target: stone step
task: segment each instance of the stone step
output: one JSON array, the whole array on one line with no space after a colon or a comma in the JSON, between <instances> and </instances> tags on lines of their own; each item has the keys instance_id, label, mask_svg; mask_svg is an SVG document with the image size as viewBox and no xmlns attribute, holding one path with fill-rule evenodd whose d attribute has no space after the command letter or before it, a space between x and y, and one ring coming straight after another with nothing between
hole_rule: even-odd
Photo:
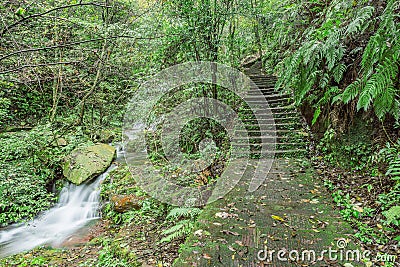
<instances>
[{"instance_id":1,"label":"stone step","mask_svg":"<svg viewBox=\"0 0 400 267\"><path fill-rule=\"evenodd\" d=\"M309 152L307 151L309 150L302 148L296 148L292 149L286 149L278 150L280 149L270 150L266 151L265 155L267 156L263 157L259 154L253 152L259 152L259 150L255 151L250 151L250 158L262 158L269 159L273 156L271 155L275 155L275 157L285 155L283 156L295 155L299 155L299 154L303 155ZM241 156L246 157L246 153ZM240 155L238 155L239 157L240 159Z\"/></svg>"},{"instance_id":2,"label":"stone step","mask_svg":"<svg viewBox=\"0 0 400 267\"><path fill-rule=\"evenodd\" d=\"M290 98L281 98L266 100L268 99L264 98L261 97L256 100L254 99L250 100L246 100L247 103L255 104L255 105L259 104L263 104L267 103L270 105L278 105L276 104L285 105L293 105L294 103L294 101Z\"/></svg>"},{"instance_id":3,"label":"stone step","mask_svg":"<svg viewBox=\"0 0 400 267\"><path fill-rule=\"evenodd\" d=\"M263 148L269 150L273 149L275 147L276 150L287 149L299 148L304 149L308 146L306 143L281 143L275 142L267 143L269 142L257 143L247 143L244 139L242 140L237 140L236 142L244 141L242 142L244 143L236 143L236 146L240 148L244 148L248 147L251 149L259 149Z\"/></svg>"},{"instance_id":4,"label":"stone step","mask_svg":"<svg viewBox=\"0 0 400 267\"><path fill-rule=\"evenodd\" d=\"M288 138L293 137L309 137L300 129L277 129L275 130L266 130L262 131L262 134L260 131L250 130L249 131L245 130L237 130L238 134L246 134L251 137L257 137L264 136L268 136L268 134L273 134L277 136L286 137Z\"/></svg>"},{"instance_id":5,"label":"stone step","mask_svg":"<svg viewBox=\"0 0 400 267\"><path fill-rule=\"evenodd\" d=\"M286 117L292 115L299 115L297 111L291 111L287 112L274 112L273 115L275 118Z\"/></svg>"},{"instance_id":6,"label":"stone step","mask_svg":"<svg viewBox=\"0 0 400 267\"><path fill-rule=\"evenodd\" d=\"M247 125L245 124L246 129L259 129L257 128L262 127L264 126L268 128L266 129L270 129L272 130L271 126L273 126L274 125L276 129L285 129L285 127L301 126L302 124L299 122L293 122L281 123L277 123L269 122L271 123L265 122L267 123L259 123L258 125L254 124L251 125L247 124Z\"/></svg>"},{"instance_id":7,"label":"stone step","mask_svg":"<svg viewBox=\"0 0 400 267\"><path fill-rule=\"evenodd\" d=\"M259 107L261 106L249 108L247 107L243 107L239 108L238 112L242 112L246 114L243 115L249 115L253 113L256 114L262 115L267 115L272 114L269 112L272 112L273 115L278 114L280 114L276 117L281 117L282 113L296 112L297 111L294 105L290 105L286 106L279 106L269 107L269 111L266 112L265 108Z\"/></svg>"},{"instance_id":8,"label":"stone step","mask_svg":"<svg viewBox=\"0 0 400 267\"><path fill-rule=\"evenodd\" d=\"M255 88L251 88L248 92L248 94L256 93L261 91L264 94L270 94L277 93L280 91L275 90L273 86L267 86L269 87L262 86L258 86Z\"/></svg>"},{"instance_id":9,"label":"stone step","mask_svg":"<svg viewBox=\"0 0 400 267\"><path fill-rule=\"evenodd\" d=\"M289 94L280 94L268 95L252 94L253 95L248 95L243 98L245 101L249 101L262 99L264 100L268 98L279 99L290 99L293 97Z\"/></svg>"},{"instance_id":10,"label":"stone step","mask_svg":"<svg viewBox=\"0 0 400 267\"><path fill-rule=\"evenodd\" d=\"M291 109L296 110L294 105L285 105L287 106L273 107L269 109L273 112L276 111L276 112L285 110L289 110ZM252 111L254 110L246 109L248 108L243 108L242 111ZM259 110L257 111L262 111L262 109L259 109L255 108L254 112L255 111Z\"/></svg>"},{"instance_id":11,"label":"stone step","mask_svg":"<svg viewBox=\"0 0 400 267\"><path fill-rule=\"evenodd\" d=\"M293 122L300 123L299 118L300 117L281 117L279 118L273 118L262 119L264 118L256 119L243 119L242 122L244 122L246 124L252 123L256 125L259 124L261 125L274 123L281 122Z\"/></svg>"},{"instance_id":12,"label":"stone step","mask_svg":"<svg viewBox=\"0 0 400 267\"><path fill-rule=\"evenodd\" d=\"M249 75L249 77L252 81L256 81L265 80L271 81L275 83L277 80L277 78L273 76L269 76L257 75Z\"/></svg>"},{"instance_id":13,"label":"stone step","mask_svg":"<svg viewBox=\"0 0 400 267\"><path fill-rule=\"evenodd\" d=\"M263 98L270 99L275 99L283 98L287 97L285 98L293 97L289 94L282 94L278 92L276 92L273 94L262 95L265 97ZM244 98L255 96L258 98L260 97L259 91L258 93L255 93L249 94Z\"/></svg>"},{"instance_id":14,"label":"stone step","mask_svg":"<svg viewBox=\"0 0 400 267\"><path fill-rule=\"evenodd\" d=\"M274 88L275 86L275 82L267 81L256 81L254 82L253 80L254 84L255 84L259 87L270 87Z\"/></svg>"},{"instance_id":15,"label":"stone step","mask_svg":"<svg viewBox=\"0 0 400 267\"><path fill-rule=\"evenodd\" d=\"M275 135L277 136L252 136L248 137L249 143L258 143L265 142L269 143L273 142L282 143L297 143L302 145L306 145L307 144L303 136L279 136ZM243 140L243 141L247 141L248 140L241 138L243 137L234 137L233 140L239 142Z\"/></svg>"},{"instance_id":16,"label":"stone step","mask_svg":"<svg viewBox=\"0 0 400 267\"><path fill-rule=\"evenodd\" d=\"M262 120L263 119L269 119L269 120L273 118L276 119L291 117L296 116L299 120L300 121L302 121L301 117L297 117L298 116L297 112L277 113L270 111L271 112L257 113L257 116L256 116L252 114L245 114L241 113L239 114L239 118L242 120L253 120L257 118Z\"/></svg>"}]
</instances>

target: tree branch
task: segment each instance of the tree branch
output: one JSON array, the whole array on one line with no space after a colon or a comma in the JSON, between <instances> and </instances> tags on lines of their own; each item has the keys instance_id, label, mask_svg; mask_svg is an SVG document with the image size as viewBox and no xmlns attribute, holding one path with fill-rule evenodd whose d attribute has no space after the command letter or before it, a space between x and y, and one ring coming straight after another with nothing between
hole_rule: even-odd
<instances>
[{"instance_id":1,"label":"tree branch","mask_svg":"<svg viewBox=\"0 0 400 267\"><path fill-rule=\"evenodd\" d=\"M69 61L67 62L53 62L37 64L23 65L17 68L11 69L1 72L0 73L1 74L5 74L16 71L26 68L35 67L47 66L58 65L67 65L76 63L80 63L82 61Z\"/></svg>"},{"instance_id":2,"label":"tree branch","mask_svg":"<svg viewBox=\"0 0 400 267\"><path fill-rule=\"evenodd\" d=\"M31 16L24 17L21 19L9 25L4 27L2 31L0 33L0 38L8 31L18 25L24 22L32 19L38 17L43 16L47 14L58 10L75 7L78 6L94 6L107 8L111 8L110 6L106 6L98 3L90 2L92 3L80 3L71 5L67 5L54 8L46 11L42 13L38 13L30 15Z\"/></svg>"},{"instance_id":3,"label":"tree branch","mask_svg":"<svg viewBox=\"0 0 400 267\"><path fill-rule=\"evenodd\" d=\"M80 41L69 43L51 46L35 48L31 48L12 52L0 58L0 61L15 55L28 52L34 52L38 51L54 49L59 48L72 46L80 44L94 42L98 41L102 41L106 38L95 38L97 39L92 39L88 40ZM164 35L160 36L150 37L136 37L124 35L120 35L122 36L113 36L107 37L107 39L127 38L137 40L150 40L165 37Z\"/></svg>"}]
</instances>

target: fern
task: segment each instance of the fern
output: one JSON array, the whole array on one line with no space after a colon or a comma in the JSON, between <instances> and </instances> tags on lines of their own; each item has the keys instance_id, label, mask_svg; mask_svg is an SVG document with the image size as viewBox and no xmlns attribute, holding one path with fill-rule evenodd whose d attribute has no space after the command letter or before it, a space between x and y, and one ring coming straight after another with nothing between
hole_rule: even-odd
<instances>
[{"instance_id":1,"label":"fern","mask_svg":"<svg viewBox=\"0 0 400 267\"><path fill-rule=\"evenodd\" d=\"M394 156L391 160L389 164L388 171L387 169L386 175L390 175L391 176L396 180L400 181L400 152L397 156L397 157Z\"/></svg>"},{"instance_id":2,"label":"fern","mask_svg":"<svg viewBox=\"0 0 400 267\"><path fill-rule=\"evenodd\" d=\"M334 81L339 84L340 83L347 68L345 64L341 63L340 63L333 69L333 73Z\"/></svg>"},{"instance_id":3,"label":"fern","mask_svg":"<svg viewBox=\"0 0 400 267\"><path fill-rule=\"evenodd\" d=\"M325 92L323 97L318 101L316 105L317 107L314 113L313 119L312 121L312 125L314 125L319 117L321 113L321 107L329 103L332 96L338 93L339 92L339 88L336 86L332 86L334 87L331 87Z\"/></svg>"},{"instance_id":4,"label":"fern","mask_svg":"<svg viewBox=\"0 0 400 267\"><path fill-rule=\"evenodd\" d=\"M370 21L369 21L373 14L375 9L371 6L367 6L362 8L356 13L356 18L349 24L346 30L346 35L349 36L358 33L363 33L370 23Z\"/></svg>"},{"instance_id":5,"label":"fern","mask_svg":"<svg viewBox=\"0 0 400 267\"><path fill-rule=\"evenodd\" d=\"M398 81L400 62L400 44L399 40L400 32L399 24L395 22L400 18L395 12L399 5L399 1L389 0L385 9L377 19L372 19L376 10L371 6L366 6L355 9L349 1L335 1L325 8L326 15L323 19L318 18L313 22L313 26L307 28L302 35L302 44L288 57L284 61L284 67L280 69L281 76L276 84L276 89L285 88L292 88L297 106L306 101L315 108L314 116L311 123L315 123L323 111L328 112L330 108L323 108L324 105L340 102L347 104L351 101L357 99L357 109L369 110L372 106L378 118L382 120L390 113L397 120L400 116L400 105ZM362 53L359 76L343 90L342 87L343 77L348 68L344 60L344 56L354 58L358 57L358 53ZM361 47L352 48L348 51L348 40L371 29L372 25L376 27L365 48ZM349 21L343 21L343 14L348 14L350 11L354 17ZM334 92L331 88L337 88Z\"/></svg>"},{"instance_id":6,"label":"fern","mask_svg":"<svg viewBox=\"0 0 400 267\"><path fill-rule=\"evenodd\" d=\"M169 219L178 219L183 217L184 218L192 218L198 215L201 211L202 210L198 208L194 208L178 207L179 208L175 208L170 211L166 218Z\"/></svg>"},{"instance_id":7,"label":"fern","mask_svg":"<svg viewBox=\"0 0 400 267\"><path fill-rule=\"evenodd\" d=\"M167 220L175 221L178 220L176 224L169 228L163 231L162 235L166 236L159 241L159 243L167 242L171 242L173 240L186 236L191 233L194 227L194 222L199 214L201 213L201 209L197 208L182 207L178 207L171 210L167 216Z\"/></svg>"},{"instance_id":8,"label":"fern","mask_svg":"<svg viewBox=\"0 0 400 267\"><path fill-rule=\"evenodd\" d=\"M191 220L187 219L188 220L184 220L180 221L175 225L163 231L162 234L167 235L158 242L162 243L167 242L168 243L176 239L186 236L191 233L194 227L194 223Z\"/></svg>"},{"instance_id":9,"label":"fern","mask_svg":"<svg viewBox=\"0 0 400 267\"><path fill-rule=\"evenodd\" d=\"M384 162L388 163L388 168L386 174L387 175L392 177L392 178L400 183L400 138L399 140L398 138L397 143L393 144L394 145L389 144L379 152L379 155L383 158Z\"/></svg>"},{"instance_id":10,"label":"fern","mask_svg":"<svg viewBox=\"0 0 400 267\"><path fill-rule=\"evenodd\" d=\"M340 96L335 97L335 101L339 99L346 103L359 96L357 104L357 110L363 109L365 111L373 106L375 113L380 120L383 120L387 114L391 114L397 120L399 117L398 103L397 99L399 91L398 84L398 80L400 60L400 45L398 36L400 35L400 27L395 21L396 17L395 12L399 5L399 1L390 0L380 18L381 22L375 33L370 39L366 47L362 56L360 76L363 77L350 84ZM360 27L364 15L360 15L359 19L350 24L347 32L351 32L355 29ZM366 17L373 11L368 9Z\"/></svg>"},{"instance_id":11,"label":"fern","mask_svg":"<svg viewBox=\"0 0 400 267\"><path fill-rule=\"evenodd\" d=\"M391 58L385 58L381 64L377 67L376 71L367 82L360 96L357 106L358 109L364 108L364 111L368 109L373 100L380 98L377 98L379 95L382 100L377 101L375 106L379 109L380 112L376 112L378 117L382 118L385 113L390 110L393 100L395 92L394 88L394 82L396 77L398 73L398 67L396 63L399 59L395 53Z\"/></svg>"},{"instance_id":12,"label":"fern","mask_svg":"<svg viewBox=\"0 0 400 267\"><path fill-rule=\"evenodd\" d=\"M383 214L386 218L386 224L388 224L395 223L393 224L398 225L400 224L399 219L400 221L400 206L392 206L388 211L384 211Z\"/></svg>"},{"instance_id":13,"label":"fern","mask_svg":"<svg viewBox=\"0 0 400 267\"><path fill-rule=\"evenodd\" d=\"M345 90L340 96L343 102L343 103L347 104L348 103L355 98L359 93L360 92L363 85L363 81L359 79L357 79L357 80L348 86Z\"/></svg>"}]
</instances>

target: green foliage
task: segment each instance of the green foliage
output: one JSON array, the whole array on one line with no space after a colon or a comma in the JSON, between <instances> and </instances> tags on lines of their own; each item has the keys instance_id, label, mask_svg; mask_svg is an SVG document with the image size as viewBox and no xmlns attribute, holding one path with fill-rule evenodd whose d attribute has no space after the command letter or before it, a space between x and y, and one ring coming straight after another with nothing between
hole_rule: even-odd
<instances>
[{"instance_id":1,"label":"green foliage","mask_svg":"<svg viewBox=\"0 0 400 267\"><path fill-rule=\"evenodd\" d=\"M135 257L133 253L125 249L118 246L118 244L114 244L112 241L106 240L103 243L103 248L99 252L98 259L95 266L98 267L130 267L141 266L135 261Z\"/></svg>"},{"instance_id":2,"label":"green foliage","mask_svg":"<svg viewBox=\"0 0 400 267\"><path fill-rule=\"evenodd\" d=\"M325 132L323 137L318 144L317 148L325 160L334 166L338 166L347 169L366 171L371 165L371 160L370 162L371 155L374 149L369 140L369 136L364 127L354 126L354 129L349 134L343 135L337 135L333 129L329 129ZM361 130L364 131L361 135Z\"/></svg>"},{"instance_id":3,"label":"green foliage","mask_svg":"<svg viewBox=\"0 0 400 267\"><path fill-rule=\"evenodd\" d=\"M167 216L167 220L174 221L179 220L176 224L169 228L163 231L162 233L165 237L160 240L159 243L167 242L167 243L173 240L184 237L191 233L194 227L194 222L197 217L202 211L198 208L179 208L179 207L171 210Z\"/></svg>"},{"instance_id":4,"label":"green foliage","mask_svg":"<svg viewBox=\"0 0 400 267\"><path fill-rule=\"evenodd\" d=\"M388 143L385 148L381 149L379 153L377 162L380 163L382 162L387 164L387 168L386 175L396 182L389 192L379 195L378 202L382 207L383 213L387 219L385 223L388 224L393 223L398 226L397 214L399 209L397 204L400 203L400 142L400 138L397 143L393 144Z\"/></svg>"},{"instance_id":5,"label":"green foliage","mask_svg":"<svg viewBox=\"0 0 400 267\"><path fill-rule=\"evenodd\" d=\"M195 218L200 214L201 210L202 209L196 208L187 208L183 207L181 208L175 208L171 210L167 216L167 219L176 220L182 218L191 218L191 219Z\"/></svg>"},{"instance_id":6,"label":"green foliage","mask_svg":"<svg viewBox=\"0 0 400 267\"><path fill-rule=\"evenodd\" d=\"M369 40L362 56L360 75L361 77L347 87L342 94L343 102L346 103L358 96L357 107L358 110L362 109L366 110L373 106L375 113L379 119L383 120L388 113L398 120L399 116L399 103L397 97L399 90L399 83L400 45L398 37L400 33L400 28L397 21L399 16L395 12L399 5L399 2L395 0L389 0L383 13L379 18L380 22L377 30Z\"/></svg>"},{"instance_id":7,"label":"green foliage","mask_svg":"<svg viewBox=\"0 0 400 267\"><path fill-rule=\"evenodd\" d=\"M295 47L294 52L285 58L284 62L278 69L280 76L275 88L293 88L296 101L298 105L307 103L313 107L315 112L312 120L312 124L316 123L321 114L328 114L332 104L347 103L358 97L357 110L367 110L373 106L375 113L379 119L383 120L388 113L397 119L399 115L399 103L397 97L399 93L399 65L400 47L398 36L400 35L399 18L395 11L399 5L399 1L392 0L387 3L385 9L379 17L375 18L376 10L374 6L366 6L361 3L354 7L350 1L334 1L326 6L318 6L323 9L322 16L311 21L311 26L305 27L302 36L298 38L298 47ZM358 77L350 78L353 82L348 82L349 78L346 72L350 67L354 69L359 67ZM364 38L367 32L371 35L365 47L361 46L354 47L358 40ZM362 50L361 62L356 59Z\"/></svg>"},{"instance_id":8,"label":"green foliage","mask_svg":"<svg viewBox=\"0 0 400 267\"><path fill-rule=\"evenodd\" d=\"M378 156L378 161L383 162L388 164L386 175L389 176L398 183L400 183L400 139L398 139L396 143L390 144L392 143L387 143L386 147L380 150Z\"/></svg>"},{"instance_id":9,"label":"green foliage","mask_svg":"<svg viewBox=\"0 0 400 267\"><path fill-rule=\"evenodd\" d=\"M383 212L383 214L386 218L386 224L392 224L393 222L393 225L400 226L400 206L393 206L388 210Z\"/></svg>"},{"instance_id":10,"label":"green foliage","mask_svg":"<svg viewBox=\"0 0 400 267\"><path fill-rule=\"evenodd\" d=\"M358 230L355 236L363 242L370 244L374 243L383 244L387 243L387 238L378 231L360 220L361 217L370 217L375 209L364 209L363 212L356 208L351 199L349 194L344 194L342 190L338 190L334 192L333 191L332 196L334 201L340 209L341 214L345 220L353 224Z\"/></svg>"},{"instance_id":11,"label":"green foliage","mask_svg":"<svg viewBox=\"0 0 400 267\"><path fill-rule=\"evenodd\" d=\"M75 132L76 136L66 137L68 145L60 147L55 144L57 134L52 129L50 125L43 125L35 128L30 131L23 131L12 133L5 133L0 135L0 162L2 167L0 171L0 225L31 219L41 211L45 210L52 204L55 199L54 194L49 190L56 179L60 169L64 156L80 144L87 141L83 135L79 137L79 132Z\"/></svg>"},{"instance_id":12,"label":"green foliage","mask_svg":"<svg viewBox=\"0 0 400 267\"><path fill-rule=\"evenodd\" d=\"M9 118L9 112L8 110L11 105L11 101L7 98L0 97L0 127L1 129L4 124Z\"/></svg>"},{"instance_id":13,"label":"green foliage","mask_svg":"<svg viewBox=\"0 0 400 267\"><path fill-rule=\"evenodd\" d=\"M392 150L389 144L388 148L382 150L382 153L386 154L388 162L389 162L388 168L386 174L392 177L392 179L396 180L396 181L400 182L400 141L398 141L398 142L394 147Z\"/></svg>"},{"instance_id":14,"label":"green foliage","mask_svg":"<svg viewBox=\"0 0 400 267\"><path fill-rule=\"evenodd\" d=\"M381 205L382 209L383 210L387 210L394 206L398 205L399 202L400 204L400 184L398 183L392 188L391 189L389 192L382 194L379 195L378 198L377 202Z\"/></svg>"}]
</instances>

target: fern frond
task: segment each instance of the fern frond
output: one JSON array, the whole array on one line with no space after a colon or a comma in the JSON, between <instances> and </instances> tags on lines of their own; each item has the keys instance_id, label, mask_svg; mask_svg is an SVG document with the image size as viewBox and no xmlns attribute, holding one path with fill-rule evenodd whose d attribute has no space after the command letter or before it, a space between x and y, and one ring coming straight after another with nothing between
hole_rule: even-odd
<instances>
[{"instance_id":1,"label":"fern frond","mask_svg":"<svg viewBox=\"0 0 400 267\"><path fill-rule=\"evenodd\" d=\"M193 222L190 220L182 220L175 225L170 228L163 231L162 234L167 236L163 238L159 241L159 243L168 242L166 243L170 242L175 239L188 235L193 230L194 226Z\"/></svg>"},{"instance_id":2,"label":"fern frond","mask_svg":"<svg viewBox=\"0 0 400 267\"><path fill-rule=\"evenodd\" d=\"M373 100L375 104L375 110L379 118L383 118L384 114L390 110L396 93L393 87L395 78L396 78L398 71L398 67L396 63L397 59L395 54L393 56L385 58L381 61L383 61L376 69L376 71L367 82L360 95L360 98L357 104L357 109L365 108L363 110L367 110ZM377 99L379 95L382 99Z\"/></svg>"},{"instance_id":3,"label":"fern frond","mask_svg":"<svg viewBox=\"0 0 400 267\"><path fill-rule=\"evenodd\" d=\"M347 26L346 33L347 36L358 33L363 33L370 23L370 19L372 16L374 12L374 7L370 6L366 6L359 10L356 14L356 18Z\"/></svg>"},{"instance_id":4,"label":"fern frond","mask_svg":"<svg viewBox=\"0 0 400 267\"><path fill-rule=\"evenodd\" d=\"M318 106L314 113L312 123L312 125L314 125L319 117L321 113L321 108L322 107Z\"/></svg>"},{"instance_id":5,"label":"fern frond","mask_svg":"<svg viewBox=\"0 0 400 267\"><path fill-rule=\"evenodd\" d=\"M400 206L394 206L389 209L390 210L385 211L382 213L386 218L386 224L390 224L396 221L396 220L400 220Z\"/></svg>"},{"instance_id":6,"label":"fern frond","mask_svg":"<svg viewBox=\"0 0 400 267\"><path fill-rule=\"evenodd\" d=\"M380 95L376 97L373 103L375 113L380 120L382 120L387 113L391 113L395 95L395 91L393 87L389 87Z\"/></svg>"},{"instance_id":7,"label":"fern frond","mask_svg":"<svg viewBox=\"0 0 400 267\"><path fill-rule=\"evenodd\" d=\"M314 61L322 59L321 58L321 54L323 49L322 44L320 41L316 41L315 43L311 43L304 45L300 51L301 52L303 52L303 58L304 58L303 62L305 66L315 65L316 62Z\"/></svg>"},{"instance_id":8,"label":"fern frond","mask_svg":"<svg viewBox=\"0 0 400 267\"><path fill-rule=\"evenodd\" d=\"M190 208L182 207L179 207L172 209L169 213L166 218L169 219L176 219L183 218L194 217L198 215L201 211L201 209L197 208Z\"/></svg>"},{"instance_id":9,"label":"fern frond","mask_svg":"<svg viewBox=\"0 0 400 267\"><path fill-rule=\"evenodd\" d=\"M359 79L358 79L348 86L347 87L341 95L341 96L343 103L347 104L348 103L356 97L359 93L360 92L363 85L363 81Z\"/></svg>"},{"instance_id":10,"label":"fern frond","mask_svg":"<svg viewBox=\"0 0 400 267\"><path fill-rule=\"evenodd\" d=\"M347 69L347 66L345 64L341 63L340 63L333 69L333 73L334 81L339 84L343 77L343 75Z\"/></svg>"},{"instance_id":11,"label":"fern frond","mask_svg":"<svg viewBox=\"0 0 400 267\"><path fill-rule=\"evenodd\" d=\"M398 178L400 179L400 152L399 154L398 152L397 157L393 157L393 158L389 163L388 172L387 170L386 175L389 175L393 177L396 176L396 177L399 176Z\"/></svg>"},{"instance_id":12,"label":"fern frond","mask_svg":"<svg viewBox=\"0 0 400 267\"><path fill-rule=\"evenodd\" d=\"M188 220L184 220L182 221L181 221L177 224L167 229L162 232L163 235L168 235L170 234L178 231L186 225L184 224L188 222Z\"/></svg>"}]
</instances>

